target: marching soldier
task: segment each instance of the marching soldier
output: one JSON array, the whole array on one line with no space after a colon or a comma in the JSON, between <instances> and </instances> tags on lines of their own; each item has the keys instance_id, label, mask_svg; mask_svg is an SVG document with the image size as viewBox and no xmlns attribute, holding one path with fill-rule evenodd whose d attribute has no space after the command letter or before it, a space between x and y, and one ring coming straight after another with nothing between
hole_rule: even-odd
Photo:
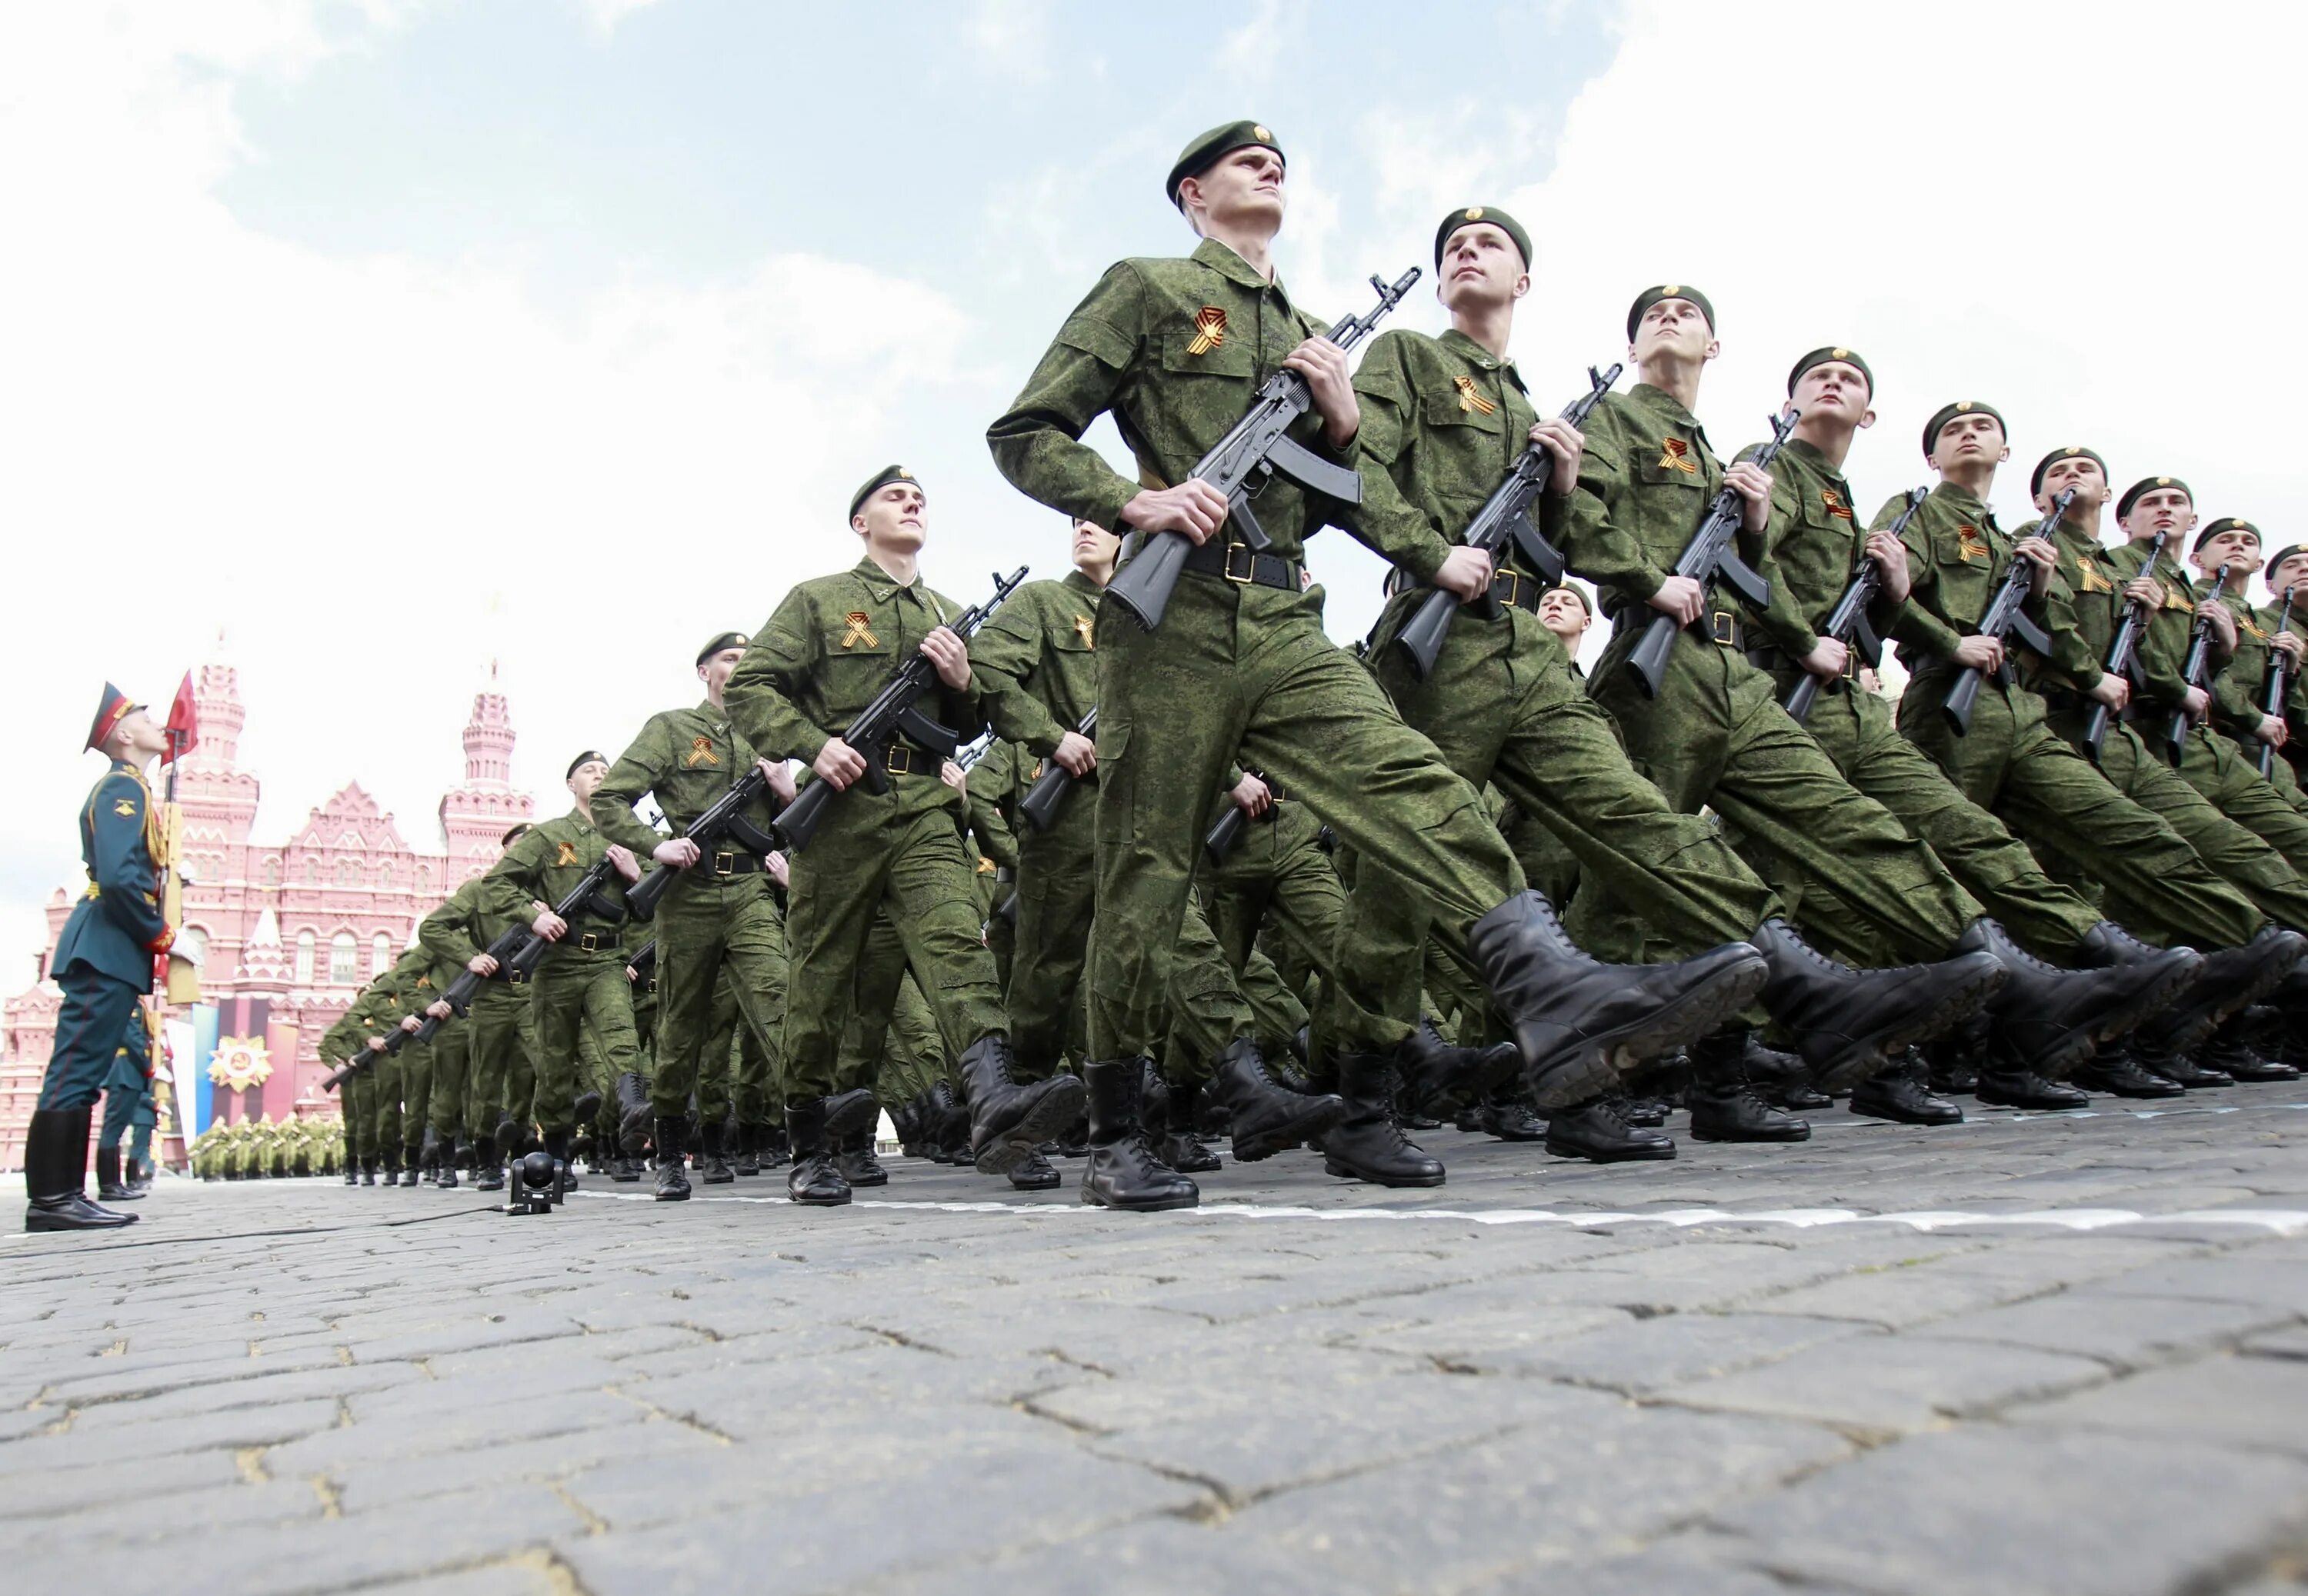
<instances>
[{"instance_id":1,"label":"marching soldier","mask_svg":"<svg viewBox=\"0 0 2308 1596\"><path fill-rule=\"evenodd\" d=\"M1073 1120L1082 1089L1072 1077L1026 1081L1017 1072L992 957L983 945L970 862L959 834L962 799L940 782L938 755L901 739L879 757L885 792L864 787L868 759L840 734L917 650L935 666L940 702L922 708L965 734L983 725L968 648L948 624L961 610L920 579L919 554L927 535L926 494L909 473L894 464L875 474L852 495L848 518L865 551L851 571L799 584L754 637L725 690L732 723L754 748L775 758L800 758L840 795L810 847L792 858L787 1020L779 1048L793 1160L788 1190L795 1201L821 1206L848 1203L851 1193L830 1151L827 1100L836 1093L842 1036L860 957L875 914L887 909L957 1061L973 1117L973 1146L981 1171L1008 1175L1038 1158L1038 1147Z\"/></svg>"},{"instance_id":2,"label":"marching soldier","mask_svg":"<svg viewBox=\"0 0 2308 1596\"><path fill-rule=\"evenodd\" d=\"M608 773L591 800L591 816L604 836L680 873L656 909L659 1005L651 1095L659 1153L655 1179L658 1200L682 1200L690 1194L679 1152L686 1139L686 1114L713 1021L714 994L725 968L737 1009L771 1059L783 1027L788 959L784 923L772 899L762 858L725 834L709 854L685 834L695 820L755 767L788 799L793 790L782 761L763 760L733 724L723 693L750 640L743 632L725 631L706 641L694 664L705 694L700 704L653 716ZM718 1169L724 1160L724 1120L707 1113L700 1128L702 1156ZM639 819L633 806L644 794L652 794L676 834L664 837ZM758 1160L766 1124L740 1116L738 1157ZM772 816L765 800L744 818L765 835ZM726 1049L713 1067L726 1082L731 1060ZM765 1103L749 1099L747 1108L760 1115Z\"/></svg>"},{"instance_id":3,"label":"marching soldier","mask_svg":"<svg viewBox=\"0 0 2308 1596\"><path fill-rule=\"evenodd\" d=\"M533 1028L528 987L486 951L516 921L512 914L494 910L482 884L486 877L477 875L462 884L418 925L418 940L441 963L483 977L481 986L467 1007L462 1127L474 1160L478 1190L502 1189L504 1158L512 1154L521 1131L499 1128L506 1111L508 1083L530 1081ZM509 828L501 838L501 850L509 848L530 828L524 823Z\"/></svg>"},{"instance_id":4,"label":"marching soldier","mask_svg":"<svg viewBox=\"0 0 2308 1596\"><path fill-rule=\"evenodd\" d=\"M1072 517L1136 535L1176 534L1193 545L1158 630L1141 629L1108 594L1100 607L1097 917L1089 954L1091 1153L1084 1197L1125 1208L1165 1208L1198 1201L1195 1185L1156 1159L1138 1123L1142 1062L1158 1039L1168 974L1200 842L1225 770L1238 759L1302 794L1356 854L1423 884L1447 942L1474 948L1524 1046L1527 1068L1546 1103L1587 1097L1616 1078L1611 1057L1631 1035L1656 1041L1750 996L1762 974L1751 948L1722 948L1693 965L1628 973L1580 964L1483 813L1478 794L1397 717L1370 676L1325 637L1297 556L1327 512L1294 479L1278 472L1259 491L1254 512L1270 545L1258 551L1235 536L1227 495L1191 473L1279 369L1297 373L1313 399L1291 442L1299 451L1352 469L1362 418L1344 351L1293 300L1272 270L1271 245L1284 219L1286 165L1280 145L1262 124L1238 121L1197 137L1173 167L1166 192L1201 240L1188 260L1130 260L1114 266L1070 316L1011 408L987 433L997 466L1021 491ZM1417 1018L1390 1000L1396 976L1356 940L1326 1000L1318 1052L1335 1056L1348 1116L1334 1134L1372 1159L1394 1155L1392 1060ZM1111 414L1141 467L1137 480L1116 472L1080 438L1099 414ZM1238 1077L1229 1109L1237 1128L1283 1088L1263 1071Z\"/></svg>"},{"instance_id":5,"label":"marching soldier","mask_svg":"<svg viewBox=\"0 0 2308 1596\"><path fill-rule=\"evenodd\" d=\"M133 1223L137 1216L101 1207L85 1197L90 1118L139 998L152 988L155 957L166 955L175 939L159 906L156 862L159 822L144 772L168 747L167 732L116 688L107 682L84 748L102 753L109 762L81 811L80 837L90 883L65 925L50 967L63 994L53 1050L25 1137L26 1231L39 1231L112 1228Z\"/></svg>"},{"instance_id":6,"label":"marching soldier","mask_svg":"<svg viewBox=\"0 0 2308 1596\"><path fill-rule=\"evenodd\" d=\"M2236 517L2212 521L2195 539L2190 563L2218 585L2213 595L2234 619L2238 637L2228 662L2212 683L2212 721L2257 768L2263 750L2273 751L2266 777L2292 807L2308 814L2308 801L2285 753L2290 741L2290 727L2308 705L2297 668L2308 648L2286 623L2280 625L2282 594L2270 605L2254 606L2248 596L2251 579L2262 560L2261 536L2253 524ZM2265 705L2272 674L2280 659L2289 675L2283 701L2271 712Z\"/></svg>"}]
</instances>

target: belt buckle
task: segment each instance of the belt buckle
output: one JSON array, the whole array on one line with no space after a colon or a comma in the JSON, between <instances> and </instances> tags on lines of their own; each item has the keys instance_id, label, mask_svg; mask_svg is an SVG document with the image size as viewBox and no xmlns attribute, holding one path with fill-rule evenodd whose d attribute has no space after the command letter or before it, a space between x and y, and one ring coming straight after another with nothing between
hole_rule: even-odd
<instances>
[{"instance_id":1,"label":"belt buckle","mask_svg":"<svg viewBox=\"0 0 2308 1596\"><path fill-rule=\"evenodd\" d=\"M1518 571L1504 571L1494 573L1494 595L1497 601L1509 607L1520 607L1520 591L1524 579ZM1501 584L1505 585L1504 594L1497 592Z\"/></svg>"},{"instance_id":2,"label":"belt buckle","mask_svg":"<svg viewBox=\"0 0 2308 1596\"><path fill-rule=\"evenodd\" d=\"M718 876L726 876L734 872L736 854L732 851L719 851L714 856L713 872Z\"/></svg>"},{"instance_id":3,"label":"belt buckle","mask_svg":"<svg viewBox=\"0 0 2308 1596\"><path fill-rule=\"evenodd\" d=\"M1737 618L1730 610L1718 609L1709 613L1709 617L1713 641L1720 646L1737 647Z\"/></svg>"},{"instance_id":4,"label":"belt buckle","mask_svg":"<svg viewBox=\"0 0 2308 1596\"><path fill-rule=\"evenodd\" d=\"M1860 663L1856 649L1847 645L1846 662L1841 675L1845 680L1856 682Z\"/></svg>"},{"instance_id":5,"label":"belt buckle","mask_svg":"<svg viewBox=\"0 0 2308 1596\"><path fill-rule=\"evenodd\" d=\"M1244 545L1230 544L1225 546L1221 573L1225 579L1241 585L1251 585L1255 579L1255 557L1253 552ZM1242 557L1243 572L1237 576L1235 568L1235 557L1238 553Z\"/></svg>"},{"instance_id":6,"label":"belt buckle","mask_svg":"<svg viewBox=\"0 0 2308 1596\"><path fill-rule=\"evenodd\" d=\"M883 760L885 770L891 774L913 774L911 750L902 745L893 744L884 753Z\"/></svg>"},{"instance_id":7,"label":"belt buckle","mask_svg":"<svg viewBox=\"0 0 2308 1596\"><path fill-rule=\"evenodd\" d=\"M597 951L600 945L599 933L589 931L581 933L579 940L579 950L586 952Z\"/></svg>"}]
</instances>

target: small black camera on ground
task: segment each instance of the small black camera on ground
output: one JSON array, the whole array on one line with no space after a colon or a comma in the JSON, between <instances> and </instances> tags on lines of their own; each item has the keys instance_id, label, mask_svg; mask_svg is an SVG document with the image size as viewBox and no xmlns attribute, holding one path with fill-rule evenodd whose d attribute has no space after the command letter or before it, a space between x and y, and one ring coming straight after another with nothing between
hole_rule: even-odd
<instances>
[{"instance_id":1,"label":"small black camera on ground","mask_svg":"<svg viewBox=\"0 0 2308 1596\"><path fill-rule=\"evenodd\" d=\"M517 1160L510 1172L509 1188L504 1211L509 1214L549 1214L563 1197L561 1168L551 1154L539 1148Z\"/></svg>"}]
</instances>

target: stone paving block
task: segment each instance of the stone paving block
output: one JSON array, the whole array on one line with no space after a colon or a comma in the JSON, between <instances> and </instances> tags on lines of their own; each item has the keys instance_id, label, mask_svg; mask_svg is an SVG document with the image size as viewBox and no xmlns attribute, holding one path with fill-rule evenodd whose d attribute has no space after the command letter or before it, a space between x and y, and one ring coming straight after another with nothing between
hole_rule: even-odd
<instances>
[{"instance_id":1,"label":"stone paving block","mask_svg":"<svg viewBox=\"0 0 2308 1596\"><path fill-rule=\"evenodd\" d=\"M2194 1588L2240 1549L2257 1547L2296 1524L2308 1495L2308 1468L2289 1459L2173 1440L2028 1428L1971 1429L1908 1439L1716 1515L1722 1528L1746 1540L1741 1559L1798 1583L1815 1581L1877 1592L1934 1592L1943 1596L2125 1596Z\"/></svg>"},{"instance_id":2,"label":"stone paving block","mask_svg":"<svg viewBox=\"0 0 2308 1596\"><path fill-rule=\"evenodd\" d=\"M541 1556L450 1573L434 1574L414 1580L362 1586L363 1596L568 1596L569 1585Z\"/></svg>"},{"instance_id":3,"label":"stone paving block","mask_svg":"<svg viewBox=\"0 0 2308 1596\"><path fill-rule=\"evenodd\" d=\"M588 1392L562 1397L547 1406L519 1400L442 1414L401 1417L385 1408L368 1419L319 1429L282 1444L271 1464L279 1472L304 1476L375 1459L414 1456L438 1448L485 1447L501 1440L574 1433L646 1422L648 1412L634 1402L604 1392Z\"/></svg>"},{"instance_id":4,"label":"stone paving block","mask_svg":"<svg viewBox=\"0 0 2308 1596\"><path fill-rule=\"evenodd\" d=\"M261 1537L301 1522L320 1522L324 1517L324 1499L306 1482L276 1480L162 1494L148 1497L137 1493L133 1512L122 1513L122 1487L136 1476L127 1469L114 1470L106 1489L82 1497L67 1510L52 1511L37 1518L0 1521L0 1557L55 1555L93 1541L118 1547L149 1546L154 1542L205 1541L215 1533Z\"/></svg>"},{"instance_id":5,"label":"stone paving block","mask_svg":"<svg viewBox=\"0 0 2308 1596\"><path fill-rule=\"evenodd\" d=\"M205 1416L195 1425L113 1425L82 1429L76 1421L62 1432L37 1434L0 1447L0 1479L47 1469L130 1463L144 1458L185 1453L262 1447L284 1444L335 1427L341 1418L339 1404L330 1400L312 1400L263 1407L237 1409Z\"/></svg>"},{"instance_id":6,"label":"stone paving block","mask_svg":"<svg viewBox=\"0 0 2308 1596\"><path fill-rule=\"evenodd\" d=\"M2308 1314L2308 1259L2286 1242L2268 1242L2213 1256L2170 1262L2112 1277L2108 1289L2131 1295L2166 1295L2248 1303L2280 1309L2297 1314Z\"/></svg>"},{"instance_id":7,"label":"stone paving block","mask_svg":"<svg viewBox=\"0 0 2308 1596\"><path fill-rule=\"evenodd\" d=\"M75 1403L74 1429L82 1431L116 1425L185 1420L206 1414L314 1399L343 1400L357 1397L391 1405L402 1388L426 1382L423 1374L411 1364L391 1364L349 1367L332 1363L327 1367L280 1373L258 1372L248 1377L183 1386L149 1396L128 1396L86 1404Z\"/></svg>"},{"instance_id":8,"label":"stone paving block","mask_svg":"<svg viewBox=\"0 0 2308 1596\"><path fill-rule=\"evenodd\" d=\"M1658 1400L1699 1409L1754 1412L1807 1419L1879 1435L1934 1428L1948 1419L1982 1415L2031 1397L2053 1394L2104 1381L2108 1370L2095 1360L2051 1352L1908 1335L1852 1338L1821 1344L1800 1358L1671 1387L1658 1394Z\"/></svg>"},{"instance_id":9,"label":"stone paving block","mask_svg":"<svg viewBox=\"0 0 2308 1596\"><path fill-rule=\"evenodd\" d=\"M1475 1350L1453 1356L1452 1361L1482 1372L1532 1376L1639 1394L1808 1353L1825 1343L1880 1335L1871 1327L1845 1320L1809 1319L1784 1314L1671 1314L1574 1337Z\"/></svg>"},{"instance_id":10,"label":"stone paving block","mask_svg":"<svg viewBox=\"0 0 2308 1596\"><path fill-rule=\"evenodd\" d=\"M2192 1299L2128 1296L2089 1286L1930 1323L1929 1333L1933 1338L2000 1343L2091 1357L2125 1367L2159 1360L2184 1351L2199 1351L2287 1324L2294 1317L2283 1309Z\"/></svg>"},{"instance_id":11,"label":"stone paving block","mask_svg":"<svg viewBox=\"0 0 2308 1596\"><path fill-rule=\"evenodd\" d=\"M1543 1559L1491 1579L1479 1579L1458 1589L1452 1596L1527 1596L1535 1590L1575 1590L1577 1596L1670 1596L1702 1592L1707 1596L1789 1596L1789 1586L1763 1570L1727 1561L1724 1538L1691 1533L1669 1536L1637 1552L1614 1556L1602 1548L1543 1548ZM1858 1589L1814 1582L1803 1587L1805 1596L1832 1596Z\"/></svg>"},{"instance_id":12,"label":"stone paving block","mask_svg":"<svg viewBox=\"0 0 2308 1596\"><path fill-rule=\"evenodd\" d=\"M1341 1587L1333 1571L1293 1553L1270 1548L1254 1536L1229 1526L1159 1516L1126 1524L1098 1536L1094 1548L1081 1539L982 1559L969 1559L876 1580L869 1587L875 1596L976 1596L991 1590L1032 1592L1037 1596L1129 1596L1137 1592L1258 1592L1262 1596L1337 1596Z\"/></svg>"},{"instance_id":13,"label":"stone paving block","mask_svg":"<svg viewBox=\"0 0 2308 1596\"><path fill-rule=\"evenodd\" d=\"M656 1472L690 1480L727 1468L732 1455L731 1443L682 1423L646 1422L530 1438L516 1435L483 1445L340 1463L320 1476L350 1514L389 1505L459 1492L487 1492L510 1480L540 1483L573 1479L590 1470L613 1463L645 1464Z\"/></svg>"},{"instance_id":14,"label":"stone paving block","mask_svg":"<svg viewBox=\"0 0 2308 1596\"><path fill-rule=\"evenodd\" d=\"M2140 1373L2093 1390L2013 1409L2006 1417L2016 1422L2115 1430L2143 1436L2175 1437L2235 1446L2269 1448L2308 1455L2308 1365L2292 1359L2222 1356Z\"/></svg>"}]
</instances>

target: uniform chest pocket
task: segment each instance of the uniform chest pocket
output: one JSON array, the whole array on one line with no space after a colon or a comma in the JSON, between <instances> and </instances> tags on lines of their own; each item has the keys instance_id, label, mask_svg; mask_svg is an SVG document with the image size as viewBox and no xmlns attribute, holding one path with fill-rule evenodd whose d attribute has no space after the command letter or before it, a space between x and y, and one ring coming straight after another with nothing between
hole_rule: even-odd
<instances>
[{"instance_id":1,"label":"uniform chest pocket","mask_svg":"<svg viewBox=\"0 0 2308 1596\"><path fill-rule=\"evenodd\" d=\"M1995 553L1984 534L1968 525L1933 531L1932 541L1934 562L1942 567L1991 571L1998 562Z\"/></svg>"},{"instance_id":2,"label":"uniform chest pocket","mask_svg":"<svg viewBox=\"0 0 2308 1596\"><path fill-rule=\"evenodd\" d=\"M894 621L859 611L837 617L824 635L825 671L829 701L841 702L857 691L858 683L871 683L866 690L867 696L891 674L896 663L898 639Z\"/></svg>"},{"instance_id":3,"label":"uniform chest pocket","mask_svg":"<svg viewBox=\"0 0 2308 1596\"><path fill-rule=\"evenodd\" d=\"M1199 373L1240 380L1253 379L1257 369L1256 325L1236 326L1219 307L1205 306L1165 330L1160 344L1162 365L1167 372L1183 374Z\"/></svg>"},{"instance_id":4,"label":"uniform chest pocket","mask_svg":"<svg viewBox=\"0 0 2308 1596\"><path fill-rule=\"evenodd\" d=\"M1094 650L1097 622L1091 615L1075 613L1053 627L1048 643L1054 652L1067 655L1087 655Z\"/></svg>"},{"instance_id":5,"label":"uniform chest pocket","mask_svg":"<svg viewBox=\"0 0 2308 1596\"><path fill-rule=\"evenodd\" d=\"M1709 475L1706 462L1699 449L1681 438L1668 438L1658 442L1636 446L1630 475L1634 482L1647 489L1683 489L1698 497L1708 493Z\"/></svg>"},{"instance_id":6,"label":"uniform chest pocket","mask_svg":"<svg viewBox=\"0 0 2308 1596\"><path fill-rule=\"evenodd\" d=\"M1429 427L1462 429L1460 436L1477 432L1494 437L1504 434L1509 422L1504 407L1477 387L1462 390L1455 387L1439 391L1429 391L1421 396L1422 417Z\"/></svg>"}]
</instances>

